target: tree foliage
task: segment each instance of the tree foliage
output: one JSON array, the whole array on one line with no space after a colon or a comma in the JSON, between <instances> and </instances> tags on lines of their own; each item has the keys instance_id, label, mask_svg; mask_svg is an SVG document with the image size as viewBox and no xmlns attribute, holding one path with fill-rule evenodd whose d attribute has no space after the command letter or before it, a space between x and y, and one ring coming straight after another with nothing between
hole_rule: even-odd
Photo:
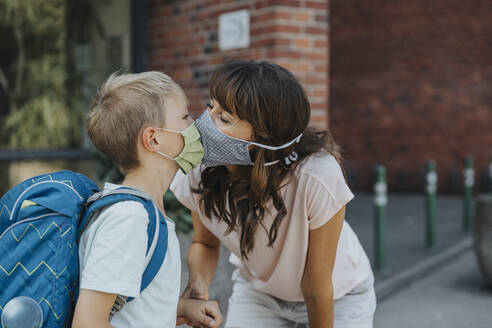
<instances>
[{"instance_id":1,"label":"tree foliage","mask_svg":"<svg viewBox=\"0 0 492 328\"><path fill-rule=\"evenodd\" d=\"M66 83L68 75L66 71L66 0L2 0L0 4L0 30L5 41L1 44L0 70L0 112L2 133L0 143L11 148L65 148L79 144L83 113L82 109L73 102L68 101L71 95L67 91Z\"/></svg>"}]
</instances>

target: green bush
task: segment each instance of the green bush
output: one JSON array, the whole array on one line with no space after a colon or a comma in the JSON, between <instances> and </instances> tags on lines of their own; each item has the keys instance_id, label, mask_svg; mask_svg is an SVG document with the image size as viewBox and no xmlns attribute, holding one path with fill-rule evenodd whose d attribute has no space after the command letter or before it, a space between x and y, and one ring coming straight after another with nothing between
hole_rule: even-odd
<instances>
[{"instance_id":1,"label":"green bush","mask_svg":"<svg viewBox=\"0 0 492 328\"><path fill-rule=\"evenodd\" d=\"M80 145L83 110L74 99L78 96L67 91L68 76L67 72L66 39L66 0L33 0L27 1L17 0L0 1L0 30L2 37L0 64L0 109L2 137L1 145L16 149L65 148Z\"/></svg>"},{"instance_id":2,"label":"green bush","mask_svg":"<svg viewBox=\"0 0 492 328\"><path fill-rule=\"evenodd\" d=\"M69 148L80 141L83 113L82 107L68 108L66 101L67 95L65 88L65 71L58 63L62 55L57 56L46 56L28 63L27 72L30 77L29 82L36 86L37 90L32 90L32 96L26 98L18 108L13 109L7 117L5 123L5 127L9 132L9 147L17 149Z\"/></svg>"}]
</instances>

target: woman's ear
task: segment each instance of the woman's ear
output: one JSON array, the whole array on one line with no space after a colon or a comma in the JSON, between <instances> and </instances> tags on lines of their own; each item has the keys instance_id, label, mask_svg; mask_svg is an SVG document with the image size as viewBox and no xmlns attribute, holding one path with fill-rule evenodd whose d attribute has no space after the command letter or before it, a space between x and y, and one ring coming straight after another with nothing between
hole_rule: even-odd
<instances>
[{"instance_id":1,"label":"woman's ear","mask_svg":"<svg viewBox=\"0 0 492 328\"><path fill-rule=\"evenodd\" d=\"M159 150L159 142L157 136L157 131L154 127L148 126L143 129L140 137L143 147L147 150L151 152L155 152Z\"/></svg>"}]
</instances>

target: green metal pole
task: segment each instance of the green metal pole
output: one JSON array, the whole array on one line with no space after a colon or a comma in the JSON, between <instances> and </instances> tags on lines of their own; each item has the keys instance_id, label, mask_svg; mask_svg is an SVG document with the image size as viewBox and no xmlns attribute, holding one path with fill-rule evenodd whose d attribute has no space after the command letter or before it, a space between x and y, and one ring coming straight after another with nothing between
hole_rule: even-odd
<instances>
[{"instance_id":1,"label":"green metal pole","mask_svg":"<svg viewBox=\"0 0 492 328\"><path fill-rule=\"evenodd\" d=\"M472 203L473 197L474 177L473 160L471 156L467 156L465 160L464 179L464 204L463 223L463 227L464 231L470 231L471 227L472 215Z\"/></svg>"},{"instance_id":2,"label":"green metal pole","mask_svg":"<svg viewBox=\"0 0 492 328\"><path fill-rule=\"evenodd\" d=\"M436 204L437 184L438 178L436 170L436 165L434 160L430 160L427 165L426 184L426 200L425 204L426 230L426 246L429 248L434 248L436 243Z\"/></svg>"},{"instance_id":3,"label":"green metal pole","mask_svg":"<svg viewBox=\"0 0 492 328\"><path fill-rule=\"evenodd\" d=\"M490 155L488 170L489 180L489 193L491 193L492 195L492 151Z\"/></svg>"},{"instance_id":4,"label":"green metal pole","mask_svg":"<svg viewBox=\"0 0 492 328\"><path fill-rule=\"evenodd\" d=\"M387 194L386 169L382 166L378 166L376 170L376 182L374 186L375 224L375 268L380 271L386 268L385 227L386 214Z\"/></svg>"}]
</instances>

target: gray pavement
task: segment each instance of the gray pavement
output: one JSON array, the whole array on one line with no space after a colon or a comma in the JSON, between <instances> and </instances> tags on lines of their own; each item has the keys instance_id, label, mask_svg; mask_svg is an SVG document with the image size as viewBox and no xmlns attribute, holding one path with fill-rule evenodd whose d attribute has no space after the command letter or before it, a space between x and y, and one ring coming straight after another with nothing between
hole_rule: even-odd
<instances>
[{"instance_id":1,"label":"gray pavement","mask_svg":"<svg viewBox=\"0 0 492 328\"><path fill-rule=\"evenodd\" d=\"M427 249L425 245L425 200L422 194L389 194L386 214L386 260L387 266L386 275L376 271L376 283L412 266L419 262L440 252L466 238L469 234L462 232L462 200L460 196L439 195L437 199L436 223L437 227L437 246L433 249ZM347 206L346 218L358 236L372 263L374 263L374 212L371 193L356 192L354 200Z\"/></svg>"},{"instance_id":2,"label":"gray pavement","mask_svg":"<svg viewBox=\"0 0 492 328\"><path fill-rule=\"evenodd\" d=\"M474 253L471 249L430 275L379 303L375 319L375 327L380 328L471 328L492 328L492 289L486 287L477 265L477 261Z\"/></svg>"}]
</instances>

